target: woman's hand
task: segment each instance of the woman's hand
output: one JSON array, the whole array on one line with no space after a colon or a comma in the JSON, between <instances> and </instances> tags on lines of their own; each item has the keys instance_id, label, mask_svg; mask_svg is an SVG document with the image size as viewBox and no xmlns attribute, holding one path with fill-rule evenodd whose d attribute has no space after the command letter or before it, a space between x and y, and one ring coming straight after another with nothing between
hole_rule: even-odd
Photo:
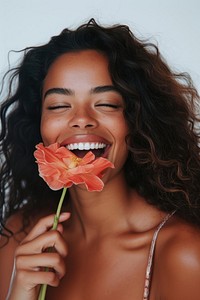
<instances>
[{"instance_id":1,"label":"woman's hand","mask_svg":"<svg viewBox=\"0 0 200 300\"><path fill-rule=\"evenodd\" d=\"M63 230L63 226L59 223L57 230L50 230L53 224L54 218L54 214L41 219L34 227L17 248L15 254L15 264L14 268L8 296L7 295L7 300L36 300L38 296L39 288L41 284L46 284L54 287L59 285L60 279L65 275L65 264L64 259L67 254L67 246L62 234ZM62 213L58 222L64 222L70 217L70 213ZM46 251L47 249L53 247L53 252ZM49 271L45 271L45 267L49 267Z\"/></svg>"}]
</instances>

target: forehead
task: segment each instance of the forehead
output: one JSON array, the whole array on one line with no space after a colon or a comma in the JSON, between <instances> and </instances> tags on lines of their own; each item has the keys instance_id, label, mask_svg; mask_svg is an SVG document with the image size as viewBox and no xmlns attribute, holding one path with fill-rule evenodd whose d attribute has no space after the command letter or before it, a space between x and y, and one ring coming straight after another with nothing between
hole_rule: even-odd
<instances>
[{"instance_id":1,"label":"forehead","mask_svg":"<svg viewBox=\"0 0 200 300\"><path fill-rule=\"evenodd\" d=\"M84 51L65 53L60 56L53 62L48 71L44 81L43 90L44 91L47 89L55 87L64 87L77 88L77 84L79 87L88 85L92 86L99 85L111 85L112 83L111 77L108 68L108 61L107 57L103 54L94 50L82 50Z\"/></svg>"},{"instance_id":2,"label":"forehead","mask_svg":"<svg viewBox=\"0 0 200 300\"><path fill-rule=\"evenodd\" d=\"M107 57L103 54L94 50L84 50L84 51L65 53L58 57L52 64L49 69L44 81L43 90L44 94L48 89L55 88L68 88L81 91L85 90L90 89L96 86L107 85L113 85L111 77L108 68L108 61Z\"/></svg>"}]
</instances>

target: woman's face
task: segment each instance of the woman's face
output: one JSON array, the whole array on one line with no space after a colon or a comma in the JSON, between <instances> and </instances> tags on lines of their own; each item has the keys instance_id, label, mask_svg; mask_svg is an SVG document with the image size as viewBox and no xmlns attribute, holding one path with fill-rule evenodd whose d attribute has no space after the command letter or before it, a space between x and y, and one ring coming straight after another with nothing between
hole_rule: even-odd
<instances>
[{"instance_id":1,"label":"woman's face","mask_svg":"<svg viewBox=\"0 0 200 300\"><path fill-rule=\"evenodd\" d=\"M83 50L85 51L67 53L59 56L51 66L44 81L43 92L41 126L41 133L44 144L47 145L57 142L71 150L77 155L81 157L89 150L93 151L96 156L100 156L108 158L115 166L115 170L121 170L127 158L128 153L125 138L128 133L128 127L123 115L124 103L122 96L115 88L112 82L108 69L108 59L102 54L93 50Z\"/></svg>"}]
</instances>

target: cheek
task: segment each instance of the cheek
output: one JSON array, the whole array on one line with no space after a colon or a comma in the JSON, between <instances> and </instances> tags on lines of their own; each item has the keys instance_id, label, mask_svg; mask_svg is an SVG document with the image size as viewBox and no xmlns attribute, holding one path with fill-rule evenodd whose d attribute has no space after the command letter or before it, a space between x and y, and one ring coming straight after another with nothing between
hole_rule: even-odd
<instances>
[{"instance_id":1,"label":"cheek","mask_svg":"<svg viewBox=\"0 0 200 300\"><path fill-rule=\"evenodd\" d=\"M113 131L115 134L117 139L118 138L122 143L125 142L126 138L126 137L129 133L129 129L128 126L125 121L123 117L122 119L117 121L114 125L113 127Z\"/></svg>"},{"instance_id":2,"label":"cheek","mask_svg":"<svg viewBox=\"0 0 200 300\"><path fill-rule=\"evenodd\" d=\"M40 128L42 139L45 145L48 145L57 142L57 140L59 136L61 131L62 131L62 127L64 127L63 120L61 119L53 119L43 116L42 116L41 120L41 124Z\"/></svg>"},{"instance_id":3,"label":"cheek","mask_svg":"<svg viewBox=\"0 0 200 300\"><path fill-rule=\"evenodd\" d=\"M123 114L121 112L121 114L114 118L112 118L112 116L104 120L103 121L105 126L109 127L112 132L119 136L126 136L129 132L129 128L127 123L125 119Z\"/></svg>"}]
</instances>

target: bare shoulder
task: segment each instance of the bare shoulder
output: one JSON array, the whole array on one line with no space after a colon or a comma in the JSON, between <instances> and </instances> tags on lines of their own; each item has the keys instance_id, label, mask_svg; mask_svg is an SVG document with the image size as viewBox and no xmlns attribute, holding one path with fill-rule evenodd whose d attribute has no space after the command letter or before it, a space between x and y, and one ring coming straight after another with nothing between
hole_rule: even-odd
<instances>
[{"instance_id":1,"label":"bare shoulder","mask_svg":"<svg viewBox=\"0 0 200 300\"><path fill-rule=\"evenodd\" d=\"M177 299L188 300L198 299L200 292L200 228L187 223L176 217L175 216L163 230L158 241L155 257L155 265L154 282L159 282L159 290L160 298L173 300Z\"/></svg>"},{"instance_id":2,"label":"bare shoulder","mask_svg":"<svg viewBox=\"0 0 200 300\"><path fill-rule=\"evenodd\" d=\"M175 217L169 224L166 228L163 236L163 242L164 243L160 244L161 254L165 260L172 262L175 264L181 263L181 265L185 266L194 266L194 262L200 263L200 228L196 226L190 224L180 219Z\"/></svg>"},{"instance_id":3,"label":"bare shoulder","mask_svg":"<svg viewBox=\"0 0 200 300\"><path fill-rule=\"evenodd\" d=\"M20 242L23 240L34 224L37 220L31 220L30 225L26 230L22 230L22 224L23 218L22 213L19 212L14 215L10 217L6 223L6 227L4 230L2 235L0 235L0 271L1 269L0 276L0 283L1 299L6 299L6 295L8 290L11 277L14 263L14 259L15 251Z\"/></svg>"},{"instance_id":4,"label":"bare shoulder","mask_svg":"<svg viewBox=\"0 0 200 300\"><path fill-rule=\"evenodd\" d=\"M5 228L3 229L3 233L1 237L1 248L3 244L8 244L8 240L9 241L6 237L8 236L11 241L14 236L17 240L17 235L18 237L18 239L23 238L23 233L21 232L22 226L22 213L18 212L10 217L6 222Z\"/></svg>"},{"instance_id":5,"label":"bare shoulder","mask_svg":"<svg viewBox=\"0 0 200 300\"><path fill-rule=\"evenodd\" d=\"M18 233L20 230L22 222L22 216L19 212L17 214L9 218L9 219L6 224L6 228L4 229L2 234L0 237L0 270L1 268L0 277L0 285L1 295L2 299L6 299L6 296L8 289L11 276L14 262L14 256L15 250L18 245L23 238L24 237L24 233L20 232L21 233Z\"/></svg>"}]
</instances>

